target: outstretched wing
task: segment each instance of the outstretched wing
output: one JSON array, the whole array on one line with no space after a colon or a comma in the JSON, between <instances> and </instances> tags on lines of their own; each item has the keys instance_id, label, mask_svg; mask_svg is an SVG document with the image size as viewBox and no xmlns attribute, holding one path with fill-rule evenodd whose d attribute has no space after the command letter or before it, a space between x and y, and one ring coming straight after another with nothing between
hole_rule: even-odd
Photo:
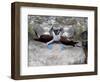
<instances>
[{"instance_id":1,"label":"outstretched wing","mask_svg":"<svg viewBox=\"0 0 100 82\"><path fill-rule=\"evenodd\" d=\"M46 34L42 35L38 38L36 39L34 39L34 40L46 43L53 39L54 38L50 35L44 35Z\"/></svg>"}]
</instances>

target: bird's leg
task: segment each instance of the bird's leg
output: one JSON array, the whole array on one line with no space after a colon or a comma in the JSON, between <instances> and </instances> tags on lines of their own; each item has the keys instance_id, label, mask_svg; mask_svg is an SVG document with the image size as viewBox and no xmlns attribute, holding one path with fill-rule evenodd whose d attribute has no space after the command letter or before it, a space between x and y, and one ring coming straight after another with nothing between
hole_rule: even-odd
<instances>
[{"instance_id":1,"label":"bird's leg","mask_svg":"<svg viewBox=\"0 0 100 82\"><path fill-rule=\"evenodd\" d=\"M47 46L48 45L54 42L54 39L50 40L52 41L47 42Z\"/></svg>"},{"instance_id":2,"label":"bird's leg","mask_svg":"<svg viewBox=\"0 0 100 82\"><path fill-rule=\"evenodd\" d=\"M53 49L52 48L51 42L52 44L54 42L53 38L51 41L47 42L47 46L49 49Z\"/></svg>"}]
</instances>

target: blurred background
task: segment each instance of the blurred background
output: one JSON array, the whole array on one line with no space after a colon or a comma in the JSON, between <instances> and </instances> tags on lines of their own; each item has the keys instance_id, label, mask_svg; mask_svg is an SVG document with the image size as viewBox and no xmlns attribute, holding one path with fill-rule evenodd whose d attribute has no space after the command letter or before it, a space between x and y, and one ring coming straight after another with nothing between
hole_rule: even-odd
<instances>
[{"instance_id":1,"label":"blurred background","mask_svg":"<svg viewBox=\"0 0 100 82\"><path fill-rule=\"evenodd\" d=\"M49 34L49 31L52 26L53 28L53 25L56 25L56 27L59 27L64 29L64 32L62 36L69 37L73 37L74 41L82 41L83 46L86 47L87 47L87 36L88 32L87 34L88 26L88 18L86 17L76 17L60 16L44 16L32 15L28 15L28 39L29 41L35 39L33 38L38 38L42 35L47 34Z\"/></svg>"}]
</instances>

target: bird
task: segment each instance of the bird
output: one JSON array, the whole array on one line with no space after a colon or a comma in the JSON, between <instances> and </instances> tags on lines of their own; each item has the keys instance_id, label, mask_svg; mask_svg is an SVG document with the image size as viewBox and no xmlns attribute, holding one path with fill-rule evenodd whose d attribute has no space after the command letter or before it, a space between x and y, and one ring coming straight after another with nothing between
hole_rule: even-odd
<instances>
[{"instance_id":1,"label":"bird","mask_svg":"<svg viewBox=\"0 0 100 82\"><path fill-rule=\"evenodd\" d=\"M41 37L34 39L34 40L45 43L48 45L55 43L61 43L65 45L69 45L75 47L75 45L79 42L73 41L75 40L69 39L74 35L71 35L71 37L67 37L62 35L66 34L66 32L64 32L64 28L59 27L59 28L54 26L50 28L52 29L49 30L49 33L45 33L39 36ZM72 29L68 29L69 33L71 34L73 34L71 30ZM73 30L73 32L74 32L74 31ZM68 33L67 33L67 34L68 34Z\"/></svg>"}]
</instances>

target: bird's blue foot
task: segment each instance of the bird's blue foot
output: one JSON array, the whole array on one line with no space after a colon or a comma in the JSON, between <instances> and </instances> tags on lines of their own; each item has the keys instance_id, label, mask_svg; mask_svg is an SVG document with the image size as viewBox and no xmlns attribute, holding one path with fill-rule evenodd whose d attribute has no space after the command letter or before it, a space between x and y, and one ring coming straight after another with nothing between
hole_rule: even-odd
<instances>
[{"instance_id":1,"label":"bird's blue foot","mask_svg":"<svg viewBox=\"0 0 100 82\"><path fill-rule=\"evenodd\" d=\"M61 44L61 50L64 50L64 46L65 45Z\"/></svg>"},{"instance_id":2,"label":"bird's blue foot","mask_svg":"<svg viewBox=\"0 0 100 82\"><path fill-rule=\"evenodd\" d=\"M52 49L52 45L50 44L46 46L49 48L47 49Z\"/></svg>"}]
</instances>

